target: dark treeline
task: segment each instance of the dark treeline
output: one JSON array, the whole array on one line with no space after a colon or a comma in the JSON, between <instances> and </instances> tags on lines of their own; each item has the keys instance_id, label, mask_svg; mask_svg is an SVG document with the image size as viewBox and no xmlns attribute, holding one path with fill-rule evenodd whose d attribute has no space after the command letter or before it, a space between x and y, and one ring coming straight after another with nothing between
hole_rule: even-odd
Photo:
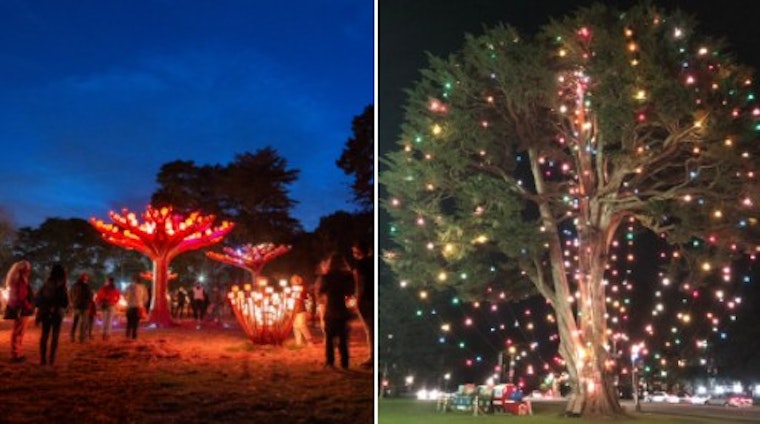
<instances>
[{"instance_id":1,"label":"dark treeline","mask_svg":"<svg viewBox=\"0 0 760 424\"><path fill-rule=\"evenodd\" d=\"M354 179L351 187L357 207L355 211L336 211L320 218L319 226L312 232L305 231L299 221L290 215L297 202L290 197L289 186L298 179L300 171L289 167L287 161L273 147L265 147L253 152L241 152L228 164L201 165L185 160L176 160L162 165L156 177L158 187L149 200L154 207L171 205L179 212L185 214L195 210L235 222L235 228L223 242L207 249L182 254L171 263L171 273L178 277L170 281L170 288L189 286L200 279L215 284L227 285L243 282L248 278L245 271L207 259L206 250L221 251L223 246L268 243L291 245L293 249L264 268L263 274L275 278L285 278L297 272L310 284L318 262L330 251L340 251L350 259L350 245L356 241L373 242L373 178L366 176L374 173L373 107L370 105L352 121L353 136L347 140L341 156L333 163ZM35 287L39 286L54 262L61 262L68 268L71 281L80 272L89 272L96 287L102 284L106 275L112 275L119 281L127 281L133 274L151 271L151 262L141 254L107 244L84 218L49 218L38 227L14 228L9 219L0 217L0 269L4 273L14 261L25 258L33 264L32 282Z\"/></svg>"}]
</instances>

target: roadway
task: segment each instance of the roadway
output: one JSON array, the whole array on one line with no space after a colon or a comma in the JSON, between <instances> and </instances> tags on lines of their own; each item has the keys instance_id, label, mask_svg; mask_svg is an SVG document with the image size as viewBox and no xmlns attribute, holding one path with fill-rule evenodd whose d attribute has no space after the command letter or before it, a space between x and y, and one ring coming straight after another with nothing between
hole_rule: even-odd
<instances>
[{"instance_id":1,"label":"roadway","mask_svg":"<svg viewBox=\"0 0 760 424\"><path fill-rule=\"evenodd\" d=\"M719 420L733 420L739 422L745 422L760 423L760 407L756 406L738 408L736 407L726 407L714 405L699 405L683 403L647 402L641 402L641 410L643 414L651 413L707 418ZM635 406L632 400L621 400L621 405L628 411L634 411Z\"/></svg>"},{"instance_id":2,"label":"roadway","mask_svg":"<svg viewBox=\"0 0 760 424\"><path fill-rule=\"evenodd\" d=\"M632 400L621 400L621 406L634 417L640 414L644 415L649 414L657 414L688 417L694 417L715 420L712 422L729 424L760 423L760 406L742 407L743 408L731 407L726 407L714 405L700 405L684 403L646 402L641 402L641 412L635 412L635 406ZM526 398L535 404L538 403L545 403L557 405L564 404L567 400L559 398Z\"/></svg>"}]
</instances>

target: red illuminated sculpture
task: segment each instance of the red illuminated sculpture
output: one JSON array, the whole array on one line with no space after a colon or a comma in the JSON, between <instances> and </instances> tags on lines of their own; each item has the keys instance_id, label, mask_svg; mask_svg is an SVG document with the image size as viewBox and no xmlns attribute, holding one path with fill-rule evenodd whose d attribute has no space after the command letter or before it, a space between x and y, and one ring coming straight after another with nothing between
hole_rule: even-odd
<instances>
[{"instance_id":1,"label":"red illuminated sculpture","mask_svg":"<svg viewBox=\"0 0 760 424\"><path fill-rule=\"evenodd\" d=\"M153 286L149 321L160 326L167 326L173 323L167 298L170 262L178 255L187 251L199 249L220 242L232 229L235 223L224 221L214 227L215 215L202 215L196 211L185 217L173 211L171 207L156 209L149 205L142 215L143 222L138 221L136 214L125 209L119 214L110 210L109 215L113 223L109 224L92 217L90 222L102 235L106 242L125 248L137 250L150 258L153 263Z\"/></svg>"},{"instance_id":2,"label":"red illuminated sculpture","mask_svg":"<svg viewBox=\"0 0 760 424\"><path fill-rule=\"evenodd\" d=\"M266 279L260 277L261 270L270 261L290 251L292 247L283 245L277 246L271 243L264 243L256 245L248 244L239 248L224 248L223 253L211 252L205 252L209 258L247 270L251 275L251 283L244 284L241 290L236 284L228 295L232 309L238 322L253 343L258 344L271 344L280 345L292 333L293 311L296 299L303 288L299 286L290 287L286 281L281 281L279 287L269 285Z\"/></svg>"},{"instance_id":3,"label":"red illuminated sculpture","mask_svg":"<svg viewBox=\"0 0 760 424\"><path fill-rule=\"evenodd\" d=\"M272 243L263 243L256 245L248 244L239 248L234 248L224 247L223 253L211 252L205 253L208 257L214 260L225 263L247 270L251 275L251 282L255 282L261 271L266 264L272 260L290 251L292 246L281 245L277 246Z\"/></svg>"},{"instance_id":4,"label":"red illuminated sculpture","mask_svg":"<svg viewBox=\"0 0 760 424\"><path fill-rule=\"evenodd\" d=\"M140 273L140 277L144 279L152 282L154 278L153 273L152 271L145 271ZM171 273L171 272L167 275L168 280L174 280L178 277L178 273Z\"/></svg>"},{"instance_id":5,"label":"red illuminated sculpture","mask_svg":"<svg viewBox=\"0 0 760 424\"><path fill-rule=\"evenodd\" d=\"M256 284L244 284L241 290L236 284L227 295L236 318L246 334L254 344L266 344L281 345L292 334L293 314L296 301L303 289L301 285L291 286L284 280L280 281L279 285L272 285L264 278L259 278Z\"/></svg>"}]
</instances>

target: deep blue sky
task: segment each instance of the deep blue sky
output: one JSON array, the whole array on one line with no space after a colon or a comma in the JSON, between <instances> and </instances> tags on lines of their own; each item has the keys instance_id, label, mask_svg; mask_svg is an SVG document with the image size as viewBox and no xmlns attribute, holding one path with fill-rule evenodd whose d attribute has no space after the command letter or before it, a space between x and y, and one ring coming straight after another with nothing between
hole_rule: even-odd
<instances>
[{"instance_id":1,"label":"deep blue sky","mask_svg":"<svg viewBox=\"0 0 760 424\"><path fill-rule=\"evenodd\" d=\"M156 187L155 178L161 165L174 160L191 160L198 164L228 164L236 154L272 146L287 160L289 167L302 170L299 180L291 186L291 196L300 203L292 213L310 231L321 217L337 210L353 210L349 178L334 164L351 134L351 120L374 102L373 3L365 0L298 0L294 2L155 0L88 0L71 2L11 0L0 3L0 203L18 226L36 226L49 217L105 218L109 209L143 211Z\"/></svg>"}]
</instances>

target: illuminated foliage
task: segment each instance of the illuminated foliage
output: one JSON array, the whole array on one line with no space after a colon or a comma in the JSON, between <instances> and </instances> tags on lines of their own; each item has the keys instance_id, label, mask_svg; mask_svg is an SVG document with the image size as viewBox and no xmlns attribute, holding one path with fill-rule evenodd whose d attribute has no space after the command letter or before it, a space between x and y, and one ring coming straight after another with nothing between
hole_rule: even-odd
<instances>
[{"instance_id":1,"label":"illuminated foliage","mask_svg":"<svg viewBox=\"0 0 760 424\"><path fill-rule=\"evenodd\" d=\"M206 252L207 257L217 261L235 266L247 270L251 275L253 283L259 275L264 266L269 262L291 250L291 246L281 245L276 245L272 243L263 243L256 245L248 244L238 248L227 247L223 248L223 253L213 252Z\"/></svg>"},{"instance_id":2,"label":"illuminated foliage","mask_svg":"<svg viewBox=\"0 0 760 424\"><path fill-rule=\"evenodd\" d=\"M695 34L693 19L647 6L636 7L623 13L598 5L547 25L536 38L525 38L511 27L497 26L478 36L467 36L462 49L446 58L431 57L420 82L411 89L398 149L385 157L389 170L381 175L389 193L384 205L392 219L388 229L396 246L383 254L402 284L424 291L453 286L465 300L485 298L488 293L503 293L503 300L516 300L536 291L548 300L558 331L559 354L574 386L567 412L588 415L614 415L621 412L612 382L610 352L619 319L621 305L611 300L610 282L615 280L616 244L631 226L650 232L669 247L662 278L698 286L715 278L734 283L736 273L727 272L739 258L758 252L757 120L760 115L749 70L736 63L721 44ZM693 319L691 314L681 313L681 321Z\"/></svg>"},{"instance_id":3,"label":"illuminated foliage","mask_svg":"<svg viewBox=\"0 0 760 424\"><path fill-rule=\"evenodd\" d=\"M216 217L212 215L202 215L198 212L193 212L185 216L174 212L171 207L154 208L149 205L139 221L136 214L125 209L121 214L110 211L109 216L113 223L109 224L95 218L90 218L90 223L100 233L106 242L128 249L133 249L149 257L153 262L153 285L150 318L152 322L166 326L172 322L166 295L168 288L169 265L174 258L181 253L202 248L219 242L235 227L232 222L224 221L215 226Z\"/></svg>"}]
</instances>

